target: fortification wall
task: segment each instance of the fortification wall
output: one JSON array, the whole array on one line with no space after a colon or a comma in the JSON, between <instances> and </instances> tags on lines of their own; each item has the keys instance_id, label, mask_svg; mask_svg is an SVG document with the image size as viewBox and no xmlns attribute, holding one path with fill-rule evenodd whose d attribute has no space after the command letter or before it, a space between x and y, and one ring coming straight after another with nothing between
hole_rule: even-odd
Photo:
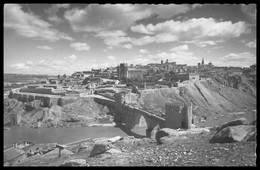
<instances>
[{"instance_id":1,"label":"fortification wall","mask_svg":"<svg viewBox=\"0 0 260 170\"><path fill-rule=\"evenodd\" d=\"M51 88L36 88L32 89L28 88L22 88L21 87L20 92L28 93L32 93L47 94L52 94L53 96L54 92L53 94L53 89Z\"/></svg>"},{"instance_id":2,"label":"fortification wall","mask_svg":"<svg viewBox=\"0 0 260 170\"><path fill-rule=\"evenodd\" d=\"M44 107L51 107L53 105L57 105L62 107L67 104L74 102L78 98L73 98L63 97L55 95L40 94L32 93L20 93L18 89L14 89L13 91L12 89L12 95L9 95L10 98L14 98L18 100L18 101L27 102L31 102L35 100L40 100L41 102L41 106Z\"/></svg>"}]
</instances>

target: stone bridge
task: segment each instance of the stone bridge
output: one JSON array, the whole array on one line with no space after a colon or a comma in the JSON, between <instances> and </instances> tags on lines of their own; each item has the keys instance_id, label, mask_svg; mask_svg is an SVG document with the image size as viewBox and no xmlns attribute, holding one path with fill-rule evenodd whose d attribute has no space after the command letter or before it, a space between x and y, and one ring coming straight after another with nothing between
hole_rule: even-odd
<instances>
[{"instance_id":1,"label":"stone bridge","mask_svg":"<svg viewBox=\"0 0 260 170\"><path fill-rule=\"evenodd\" d=\"M164 128L164 127L176 129L179 128L187 128L185 129L191 128L192 118L192 106L187 106L182 103L167 103L165 107L166 107L166 114L165 112L166 119L163 118L133 106L131 106L131 100L128 100L128 94L116 93L115 96L115 100L108 99L104 98L94 97L95 101L100 104L105 105L109 108L110 112L114 112L114 120L117 125L125 124L128 129L132 129L136 127L146 127L146 136L149 137L151 136L151 133L154 128Z\"/></svg>"}]
</instances>

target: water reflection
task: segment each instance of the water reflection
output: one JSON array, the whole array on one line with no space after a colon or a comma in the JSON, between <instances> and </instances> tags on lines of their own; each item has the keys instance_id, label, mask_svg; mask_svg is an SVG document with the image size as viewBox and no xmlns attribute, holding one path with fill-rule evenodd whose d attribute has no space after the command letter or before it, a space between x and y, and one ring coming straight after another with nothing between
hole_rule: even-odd
<instances>
[{"instance_id":1,"label":"water reflection","mask_svg":"<svg viewBox=\"0 0 260 170\"><path fill-rule=\"evenodd\" d=\"M63 144L73 142L78 140L82 140L88 138L109 137L113 137L118 135L124 137L124 136L128 136L128 134L119 128L113 127L80 127L58 128L47 128L35 129L27 127L13 127L9 129L11 130L4 131L4 143L5 145L9 145L17 142L23 140L35 141L37 143L58 143ZM142 133L144 132L138 131Z\"/></svg>"}]
</instances>

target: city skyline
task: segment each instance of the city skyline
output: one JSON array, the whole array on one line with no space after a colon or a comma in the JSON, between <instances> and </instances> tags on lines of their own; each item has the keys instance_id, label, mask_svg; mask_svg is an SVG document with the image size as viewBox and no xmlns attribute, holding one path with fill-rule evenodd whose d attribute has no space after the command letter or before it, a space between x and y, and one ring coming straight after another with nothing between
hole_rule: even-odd
<instances>
[{"instance_id":1,"label":"city skyline","mask_svg":"<svg viewBox=\"0 0 260 170\"><path fill-rule=\"evenodd\" d=\"M214 65L221 66L232 66L247 67L256 63L256 4L243 5L227 4L228 5L208 4L179 4L159 5L137 4L118 4L114 5L108 4L103 5L95 4L86 5L82 4L4 4L4 73L39 74L71 74L76 71L89 70L92 68L105 68L111 66L116 66L120 63L124 62L130 64L141 64L158 63L167 59L178 64L197 65L204 57L204 63L207 64L211 61Z\"/></svg>"}]
</instances>

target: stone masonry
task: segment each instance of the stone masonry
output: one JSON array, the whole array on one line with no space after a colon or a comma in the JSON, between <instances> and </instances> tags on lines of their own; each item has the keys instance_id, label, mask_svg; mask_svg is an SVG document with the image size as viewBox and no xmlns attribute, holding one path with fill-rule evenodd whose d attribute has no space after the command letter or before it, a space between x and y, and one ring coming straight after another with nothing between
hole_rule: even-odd
<instances>
[{"instance_id":1,"label":"stone masonry","mask_svg":"<svg viewBox=\"0 0 260 170\"><path fill-rule=\"evenodd\" d=\"M165 121L166 119L165 126L166 128L179 129L177 128L189 129L191 128L192 118L192 105L184 105L184 103L167 103L165 106L166 114L165 112L166 116Z\"/></svg>"}]
</instances>

